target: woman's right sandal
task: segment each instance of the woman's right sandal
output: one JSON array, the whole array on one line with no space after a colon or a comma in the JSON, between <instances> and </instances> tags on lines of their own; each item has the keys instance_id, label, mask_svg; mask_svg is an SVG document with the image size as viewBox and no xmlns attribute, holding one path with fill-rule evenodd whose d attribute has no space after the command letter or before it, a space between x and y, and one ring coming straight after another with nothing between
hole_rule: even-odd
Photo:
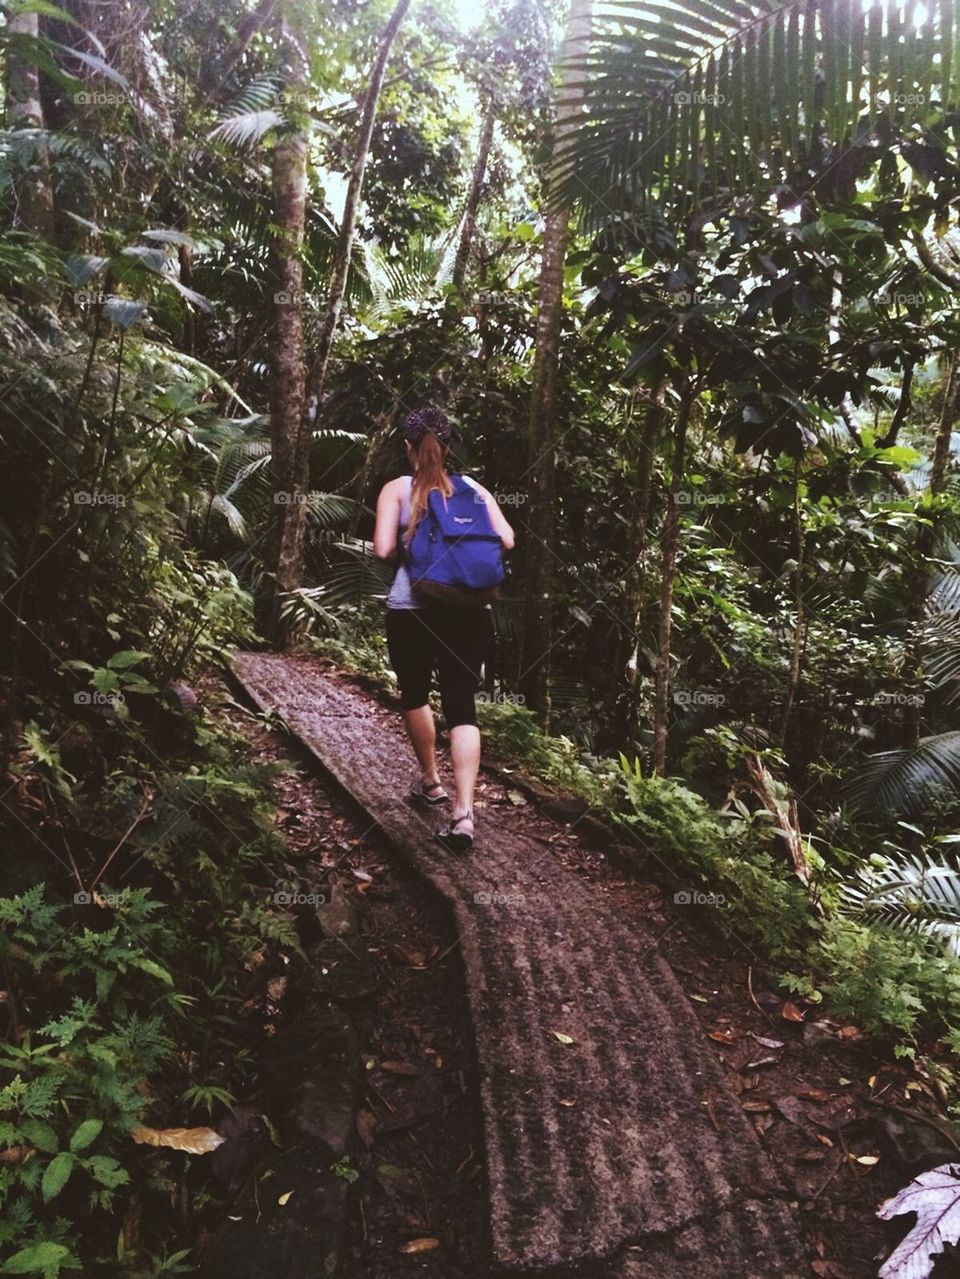
<instances>
[{"instance_id":1,"label":"woman's right sandal","mask_svg":"<svg viewBox=\"0 0 960 1279\"><path fill-rule=\"evenodd\" d=\"M474 840L473 832L458 829L460 823L468 821L473 822L473 813L471 812L452 819L436 833L436 838L446 847L455 852L466 852L472 847Z\"/></svg>"}]
</instances>

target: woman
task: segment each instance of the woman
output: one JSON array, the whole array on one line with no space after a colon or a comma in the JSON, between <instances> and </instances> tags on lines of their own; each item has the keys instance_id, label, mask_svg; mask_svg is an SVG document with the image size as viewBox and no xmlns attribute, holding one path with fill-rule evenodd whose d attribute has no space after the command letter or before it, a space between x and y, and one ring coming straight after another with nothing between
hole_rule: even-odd
<instances>
[{"instance_id":1,"label":"woman","mask_svg":"<svg viewBox=\"0 0 960 1279\"><path fill-rule=\"evenodd\" d=\"M491 608L422 603L413 593L408 571L401 557L387 601L386 633L389 656L400 690L405 724L422 773L411 797L432 806L449 800L439 776L435 753L435 723L428 699L434 668L437 672L443 714L450 737L455 789L451 819L437 836L456 851L470 848L474 835L474 794L480 759L480 739L474 700L492 637ZM426 405L409 414L404 422L405 448L414 474L387 482L379 495L373 544L374 555L387 561L397 556L399 542L407 546L427 508L430 493L435 490L447 498L453 490L445 463L452 429L443 411ZM464 477L483 501L504 549L512 549L515 535L490 492L468 477Z\"/></svg>"}]
</instances>

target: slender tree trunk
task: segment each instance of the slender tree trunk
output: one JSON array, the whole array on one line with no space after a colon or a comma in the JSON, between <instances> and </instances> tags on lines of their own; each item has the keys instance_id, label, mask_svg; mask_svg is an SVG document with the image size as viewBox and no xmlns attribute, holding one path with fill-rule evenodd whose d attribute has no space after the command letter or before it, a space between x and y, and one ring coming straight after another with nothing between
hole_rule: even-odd
<instances>
[{"instance_id":1,"label":"slender tree trunk","mask_svg":"<svg viewBox=\"0 0 960 1279\"><path fill-rule=\"evenodd\" d=\"M673 598L679 547L680 515L678 497L683 475L687 432L695 396L694 385L687 370L680 388L680 404L674 430L673 458L662 542L660 617L655 684L653 764L654 772L662 775L666 769L669 717L670 666Z\"/></svg>"},{"instance_id":2,"label":"slender tree trunk","mask_svg":"<svg viewBox=\"0 0 960 1279\"><path fill-rule=\"evenodd\" d=\"M383 35L363 105L361 128L348 187L328 293L327 311L320 328L317 348L306 372L303 351L301 250L303 246L306 179L306 139L303 134L291 135L277 153L274 172L278 220L283 242L276 255L276 287L279 295L292 294L296 304L280 307L272 335L272 370L271 401L274 493L275 507L264 555L265 582L260 610L261 628L278 642L288 647L296 638L289 632L280 634L281 594L295 590L301 585L305 515L312 427L305 409L309 402L319 404L333 337L341 313L364 174L379 96L390 51L411 0L399 0ZM298 94L304 90L305 73L300 83L289 87Z\"/></svg>"},{"instance_id":3,"label":"slender tree trunk","mask_svg":"<svg viewBox=\"0 0 960 1279\"><path fill-rule=\"evenodd\" d=\"M493 137L496 113L496 96L490 94L481 128L477 154L472 175L470 188L463 217L460 236L451 279L458 289L462 289L476 225L476 220Z\"/></svg>"},{"instance_id":4,"label":"slender tree trunk","mask_svg":"<svg viewBox=\"0 0 960 1279\"><path fill-rule=\"evenodd\" d=\"M927 598L929 575L928 562L936 550L938 533L936 516L931 516L931 523L920 526L916 540L914 574L908 617L909 652L908 659L908 683L913 699L906 707L903 729L903 746L908 749L915 748L919 742L922 719L922 705L923 655L922 630ZM960 393L960 352L951 356L932 461L929 485L930 494L935 497L943 491L949 454L951 434L957 416Z\"/></svg>"},{"instance_id":5,"label":"slender tree trunk","mask_svg":"<svg viewBox=\"0 0 960 1279\"><path fill-rule=\"evenodd\" d=\"M31 163L24 173L17 175L14 187L14 227L25 229L50 242L55 238L53 198L48 151L42 143L37 146ZM21 58L17 40L12 40L7 57L6 90L6 122L9 129L43 129L44 125L37 66L27 58ZM39 35L39 18L36 12L12 13L7 22L7 36L37 39Z\"/></svg>"},{"instance_id":6,"label":"slender tree trunk","mask_svg":"<svg viewBox=\"0 0 960 1279\"><path fill-rule=\"evenodd\" d=\"M529 511L526 529L525 602L521 689L527 707L534 711L542 727L549 725L549 658L552 646L552 592L554 545L555 426L558 396L560 336L563 316L563 285L569 209L550 209L545 216L531 395L529 442ZM582 75L567 64L585 51L589 41L592 15L592 0L571 0L561 59L563 70L557 105L554 151L574 127L582 98Z\"/></svg>"},{"instance_id":7,"label":"slender tree trunk","mask_svg":"<svg viewBox=\"0 0 960 1279\"><path fill-rule=\"evenodd\" d=\"M279 646L290 646L295 635L281 624L282 596L300 586L308 474L299 455L299 439L304 410L305 390L302 289L302 257L305 225L308 137L303 127L292 127L278 138L273 154L274 229L270 244L270 267L272 323L269 339L271 464L273 499L264 554L264 574L257 600L257 621L262 632ZM306 82L306 72L295 41L291 41L298 70L288 87L294 93Z\"/></svg>"},{"instance_id":8,"label":"slender tree trunk","mask_svg":"<svg viewBox=\"0 0 960 1279\"><path fill-rule=\"evenodd\" d=\"M781 748L785 743L789 720L800 682L806 626L802 587L804 553L805 545L802 516L800 507L799 476L799 459L795 462L794 477L793 528L794 538L794 557L796 564L793 576L795 623L790 663L784 700L778 731L778 740Z\"/></svg>"},{"instance_id":9,"label":"slender tree trunk","mask_svg":"<svg viewBox=\"0 0 960 1279\"><path fill-rule=\"evenodd\" d=\"M319 329L317 345L311 362L308 384L309 398L319 405L334 335L341 315L365 171L379 98L388 61L396 35L410 5L410 0L399 0L384 31L363 104L360 131L347 191L327 297L327 309Z\"/></svg>"},{"instance_id":10,"label":"slender tree trunk","mask_svg":"<svg viewBox=\"0 0 960 1279\"><path fill-rule=\"evenodd\" d=\"M621 739L631 736L636 731L636 714L639 684L639 648L646 579L646 545L651 506L653 472L663 415L663 397L667 382L663 378L651 392L644 414L633 478L634 502L628 548L625 590L625 607L628 624L624 646L623 675L627 688L622 698L620 719Z\"/></svg>"}]
</instances>

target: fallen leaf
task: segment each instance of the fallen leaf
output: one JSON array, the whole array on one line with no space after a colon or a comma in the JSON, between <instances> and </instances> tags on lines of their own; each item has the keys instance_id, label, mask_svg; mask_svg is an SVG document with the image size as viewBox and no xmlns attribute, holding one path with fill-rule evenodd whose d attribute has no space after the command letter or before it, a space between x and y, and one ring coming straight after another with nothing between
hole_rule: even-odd
<instances>
[{"instance_id":1,"label":"fallen leaf","mask_svg":"<svg viewBox=\"0 0 960 1279\"><path fill-rule=\"evenodd\" d=\"M290 1199L292 1197L293 1191L282 1194L277 1201L280 1206L284 1206Z\"/></svg>"},{"instance_id":2,"label":"fallen leaf","mask_svg":"<svg viewBox=\"0 0 960 1279\"><path fill-rule=\"evenodd\" d=\"M796 1022L803 1022L805 1019L805 1013L792 1002L786 1001L781 1010L781 1017L786 1020Z\"/></svg>"},{"instance_id":3,"label":"fallen leaf","mask_svg":"<svg viewBox=\"0 0 960 1279\"><path fill-rule=\"evenodd\" d=\"M418 1068L409 1063L398 1061L386 1061L380 1063L379 1068L393 1074L405 1076L417 1076L422 1073Z\"/></svg>"},{"instance_id":4,"label":"fallen leaf","mask_svg":"<svg viewBox=\"0 0 960 1279\"><path fill-rule=\"evenodd\" d=\"M552 1029L551 1032L560 1043L567 1045L575 1043L575 1041L572 1037Z\"/></svg>"},{"instance_id":5,"label":"fallen leaf","mask_svg":"<svg viewBox=\"0 0 960 1279\"><path fill-rule=\"evenodd\" d=\"M933 1270L933 1257L943 1252L945 1243L957 1244L960 1235L960 1164L945 1164L922 1173L893 1197L885 1201L876 1213L883 1221L905 1213L916 1213L916 1222L879 1271L879 1279L922 1279Z\"/></svg>"},{"instance_id":6,"label":"fallen leaf","mask_svg":"<svg viewBox=\"0 0 960 1279\"><path fill-rule=\"evenodd\" d=\"M839 1036L843 1039L856 1039L861 1038L861 1032L856 1026L850 1025L840 1027Z\"/></svg>"},{"instance_id":7,"label":"fallen leaf","mask_svg":"<svg viewBox=\"0 0 960 1279\"><path fill-rule=\"evenodd\" d=\"M856 1163L866 1166L873 1166L879 1163L879 1156L871 1155L865 1155L861 1156L856 1156Z\"/></svg>"},{"instance_id":8,"label":"fallen leaf","mask_svg":"<svg viewBox=\"0 0 960 1279\"><path fill-rule=\"evenodd\" d=\"M143 1126L135 1129L130 1134L134 1142L159 1147L165 1147L197 1155L209 1153L215 1150L224 1142L225 1138L209 1127L157 1129Z\"/></svg>"},{"instance_id":9,"label":"fallen leaf","mask_svg":"<svg viewBox=\"0 0 960 1279\"><path fill-rule=\"evenodd\" d=\"M821 1144L827 1147L833 1147L834 1144L832 1140L824 1134L819 1133L815 1133L816 1140Z\"/></svg>"},{"instance_id":10,"label":"fallen leaf","mask_svg":"<svg viewBox=\"0 0 960 1279\"><path fill-rule=\"evenodd\" d=\"M771 1050L781 1049L785 1047L785 1041L760 1036L753 1034L750 1036L759 1044Z\"/></svg>"},{"instance_id":11,"label":"fallen leaf","mask_svg":"<svg viewBox=\"0 0 960 1279\"><path fill-rule=\"evenodd\" d=\"M33 1147L21 1145L10 1147L0 1152L0 1166L5 1165L22 1164L27 1162L36 1155L36 1151Z\"/></svg>"},{"instance_id":12,"label":"fallen leaf","mask_svg":"<svg viewBox=\"0 0 960 1279\"><path fill-rule=\"evenodd\" d=\"M410 967L420 969L424 968L426 964L426 953L415 950L411 950L399 945L394 945L393 949L400 959Z\"/></svg>"},{"instance_id":13,"label":"fallen leaf","mask_svg":"<svg viewBox=\"0 0 960 1279\"><path fill-rule=\"evenodd\" d=\"M287 976L279 976L269 980L266 988L268 997L272 1002L277 1003L282 999L286 989L287 983Z\"/></svg>"},{"instance_id":14,"label":"fallen leaf","mask_svg":"<svg viewBox=\"0 0 960 1279\"><path fill-rule=\"evenodd\" d=\"M748 1100L742 1103L743 1110L756 1113L767 1112L771 1110L771 1106L769 1102L760 1100Z\"/></svg>"},{"instance_id":15,"label":"fallen leaf","mask_svg":"<svg viewBox=\"0 0 960 1279\"><path fill-rule=\"evenodd\" d=\"M354 868L352 868L351 872L355 878L369 884L373 882L373 877L365 871Z\"/></svg>"},{"instance_id":16,"label":"fallen leaf","mask_svg":"<svg viewBox=\"0 0 960 1279\"><path fill-rule=\"evenodd\" d=\"M691 993L688 997L692 1000L703 1003L708 1003L709 1001L706 997L696 994Z\"/></svg>"},{"instance_id":17,"label":"fallen leaf","mask_svg":"<svg viewBox=\"0 0 960 1279\"><path fill-rule=\"evenodd\" d=\"M523 793L517 790L506 790L506 796L510 803L516 806L521 806L526 805L527 800Z\"/></svg>"},{"instance_id":18,"label":"fallen leaf","mask_svg":"<svg viewBox=\"0 0 960 1279\"><path fill-rule=\"evenodd\" d=\"M559 1104L566 1107L571 1107L577 1104L574 1099L560 1099Z\"/></svg>"},{"instance_id":19,"label":"fallen leaf","mask_svg":"<svg viewBox=\"0 0 960 1279\"><path fill-rule=\"evenodd\" d=\"M358 1134L367 1150L372 1146L377 1125L376 1116L369 1109L360 1109L356 1116L356 1126Z\"/></svg>"},{"instance_id":20,"label":"fallen leaf","mask_svg":"<svg viewBox=\"0 0 960 1279\"><path fill-rule=\"evenodd\" d=\"M717 1042L730 1043L735 1042L740 1036L740 1032L732 1028L727 1028L709 1032L709 1037Z\"/></svg>"},{"instance_id":21,"label":"fallen leaf","mask_svg":"<svg viewBox=\"0 0 960 1279\"><path fill-rule=\"evenodd\" d=\"M435 1249L439 1246L439 1239L435 1237L422 1237L410 1241L403 1245L399 1250L403 1253L421 1253L431 1251Z\"/></svg>"},{"instance_id":22,"label":"fallen leaf","mask_svg":"<svg viewBox=\"0 0 960 1279\"><path fill-rule=\"evenodd\" d=\"M799 1161L806 1162L822 1162L825 1157L823 1151L811 1150L799 1153L796 1157Z\"/></svg>"},{"instance_id":23,"label":"fallen leaf","mask_svg":"<svg viewBox=\"0 0 960 1279\"><path fill-rule=\"evenodd\" d=\"M816 1088L798 1090L798 1096L805 1099L817 1102L824 1102L831 1099L831 1094L825 1090Z\"/></svg>"}]
</instances>

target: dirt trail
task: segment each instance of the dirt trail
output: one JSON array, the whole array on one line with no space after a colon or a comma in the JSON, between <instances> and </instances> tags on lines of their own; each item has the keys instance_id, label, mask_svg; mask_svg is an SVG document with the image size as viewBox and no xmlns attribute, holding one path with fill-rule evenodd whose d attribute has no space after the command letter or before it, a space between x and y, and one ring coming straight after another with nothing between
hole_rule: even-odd
<instances>
[{"instance_id":1,"label":"dirt trail","mask_svg":"<svg viewBox=\"0 0 960 1279\"><path fill-rule=\"evenodd\" d=\"M397 716L309 658L257 653L236 655L234 673L260 708L275 712L382 829L400 854L445 896L453 912L463 957L479 1065L490 1195L492 1256L501 1268L534 1271L607 1259L602 1273L621 1279L799 1279L811 1273L783 1187L708 1046L681 986L645 930L595 894L542 843L522 832L520 817L478 823L477 846L468 857L455 857L434 842L431 829L403 798L416 768Z\"/></svg>"}]
</instances>

